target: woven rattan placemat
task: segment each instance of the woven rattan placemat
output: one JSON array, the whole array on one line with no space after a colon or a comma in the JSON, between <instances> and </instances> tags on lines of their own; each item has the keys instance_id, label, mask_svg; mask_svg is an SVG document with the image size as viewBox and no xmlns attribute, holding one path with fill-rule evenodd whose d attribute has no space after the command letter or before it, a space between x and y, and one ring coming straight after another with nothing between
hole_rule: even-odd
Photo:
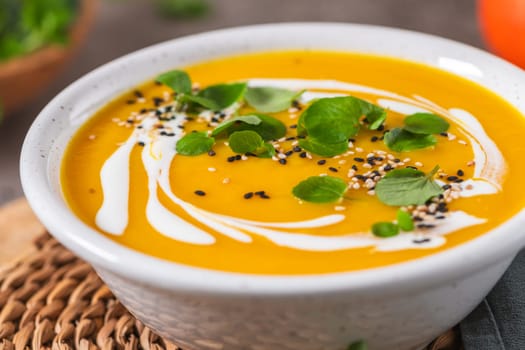
<instances>
[{"instance_id":1,"label":"woven rattan placemat","mask_svg":"<svg viewBox=\"0 0 525 350\"><path fill-rule=\"evenodd\" d=\"M157 335L130 314L120 303L87 263L78 258L46 233L33 238L31 250L24 249L24 256L14 261L0 266L0 350L68 350L72 349L93 350L133 350L137 349L152 350L181 350L177 346ZM428 346L426 350L461 350L460 339L456 330L451 330L441 336ZM27 211L27 206L23 203L20 207ZM0 224L2 220L2 209L0 209ZM11 212L9 218L18 217Z\"/></svg>"}]
</instances>

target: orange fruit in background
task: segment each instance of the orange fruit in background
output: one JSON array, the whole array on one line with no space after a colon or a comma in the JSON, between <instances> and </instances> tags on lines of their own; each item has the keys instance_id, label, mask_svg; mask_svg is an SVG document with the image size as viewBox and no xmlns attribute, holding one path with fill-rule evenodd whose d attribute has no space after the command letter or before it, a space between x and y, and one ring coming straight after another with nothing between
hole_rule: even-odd
<instances>
[{"instance_id":1,"label":"orange fruit in background","mask_svg":"<svg viewBox=\"0 0 525 350\"><path fill-rule=\"evenodd\" d=\"M489 49L503 58L525 69L525 0L478 0L478 18L481 28L482 34Z\"/></svg>"}]
</instances>

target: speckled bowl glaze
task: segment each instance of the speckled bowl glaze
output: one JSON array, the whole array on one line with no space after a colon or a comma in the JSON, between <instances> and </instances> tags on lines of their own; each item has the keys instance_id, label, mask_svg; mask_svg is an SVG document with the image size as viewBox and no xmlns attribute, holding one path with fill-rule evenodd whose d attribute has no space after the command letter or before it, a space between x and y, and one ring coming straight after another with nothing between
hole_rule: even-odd
<instances>
[{"instance_id":1,"label":"speckled bowl glaze","mask_svg":"<svg viewBox=\"0 0 525 350\"><path fill-rule=\"evenodd\" d=\"M370 349L419 349L467 315L490 290L525 243L525 212L520 212L504 224L475 240L444 252L411 262L355 272L287 277L240 274L201 269L169 262L141 254L115 243L84 224L70 211L61 195L59 173L61 157L70 137L94 111L119 94L165 70L221 56L269 50L300 49L321 49L363 52L404 58L453 72L488 88L504 98L525 114L525 72L485 52L448 40L408 31L361 25L318 23L295 23L252 26L216 31L178 39L153 46L120 58L95 70L74 83L57 96L40 114L28 133L22 152L21 169L23 187L32 208L50 232L66 246L93 265L118 298L143 322L185 349L216 349L343 350L356 339L366 339Z\"/></svg>"}]
</instances>

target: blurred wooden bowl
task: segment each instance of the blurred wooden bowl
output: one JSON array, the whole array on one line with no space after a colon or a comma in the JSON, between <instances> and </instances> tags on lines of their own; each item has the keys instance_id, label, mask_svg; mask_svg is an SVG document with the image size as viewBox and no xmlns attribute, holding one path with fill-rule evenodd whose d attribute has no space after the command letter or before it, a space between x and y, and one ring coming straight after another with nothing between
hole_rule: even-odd
<instances>
[{"instance_id":1,"label":"blurred wooden bowl","mask_svg":"<svg viewBox=\"0 0 525 350\"><path fill-rule=\"evenodd\" d=\"M26 104L39 94L66 65L72 58L74 54L84 41L93 21L97 5L98 0L81 0L78 14L71 28L69 41L65 46L57 45L52 45L44 47L24 56L16 57L0 64L0 105L5 117Z\"/></svg>"}]
</instances>

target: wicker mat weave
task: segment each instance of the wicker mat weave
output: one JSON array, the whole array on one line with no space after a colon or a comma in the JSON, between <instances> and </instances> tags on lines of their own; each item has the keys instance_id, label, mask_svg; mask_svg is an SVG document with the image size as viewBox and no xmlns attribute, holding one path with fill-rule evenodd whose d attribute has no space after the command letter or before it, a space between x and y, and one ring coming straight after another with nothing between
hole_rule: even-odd
<instances>
[{"instance_id":1,"label":"wicker mat weave","mask_svg":"<svg viewBox=\"0 0 525 350\"><path fill-rule=\"evenodd\" d=\"M35 253L29 255L0 272L0 350L99 350L182 350L172 343L158 336L131 315L114 296L89 265L78 258L47 234L39 237L34 241L36 248ZM461 350L459 337L456 330L451 330L441 336L428 346L427 350Z\"/></svg>"}]
</instances>

